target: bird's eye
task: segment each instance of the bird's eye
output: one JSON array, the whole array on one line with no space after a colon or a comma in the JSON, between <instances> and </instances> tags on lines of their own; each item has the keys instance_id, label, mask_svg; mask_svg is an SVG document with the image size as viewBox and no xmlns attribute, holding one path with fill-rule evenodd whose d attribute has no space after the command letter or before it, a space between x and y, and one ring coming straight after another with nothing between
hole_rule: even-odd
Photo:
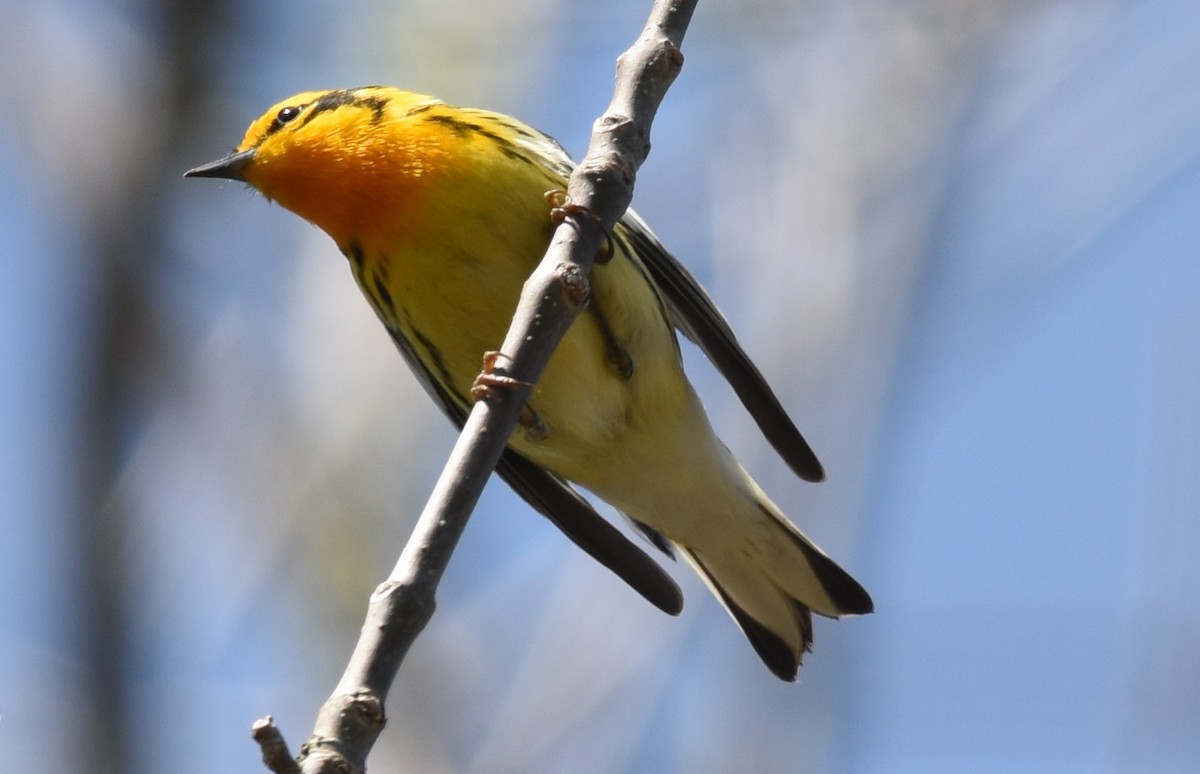
<instances>
[{"instance_id":1,"label":"bird's eye","mask_svg":"<svg viewBox=\"0 0 1200 774\"><path fill-rule=\"evenodd\" d=\"M301 107L295 106L289 106L281 109L278 113L275 120L277 124L281 126L295 119L301 113Z\"/></svg>"}]
</instances>

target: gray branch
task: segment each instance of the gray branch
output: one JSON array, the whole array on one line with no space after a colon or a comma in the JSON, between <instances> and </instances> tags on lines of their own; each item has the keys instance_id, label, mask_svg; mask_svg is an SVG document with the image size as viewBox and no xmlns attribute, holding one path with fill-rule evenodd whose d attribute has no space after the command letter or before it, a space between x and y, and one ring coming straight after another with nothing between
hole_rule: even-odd
<instances>
[{"instance_id":1,"label":"gray branch","mask_svg":"<svg viewBox=\"0 0 1200 774\"><path fill-rule=\"evenodd\" d=\"M683 64L680 47L697 0L656 0L646 25L637 41L619 57L613 101L595 125L587 154L570 178L564 214L545 256L524 286L515 316L491 375L515 380L513 387L493 387L476 403L410 539L389 578L373 592L362 633L339 684L320 710L313 732L293 762L279 732L269 718L256 722L254 735L262 747L267 767L278 774L362 774L368 754L386 723L384 701L407 651L434 613L436 588L472 511L507 442L529 394L564 334L587 301L590 269L609 232L631 204L636 171L649 153L649 129L660 102Z\"/></svg>"}]
</instances>

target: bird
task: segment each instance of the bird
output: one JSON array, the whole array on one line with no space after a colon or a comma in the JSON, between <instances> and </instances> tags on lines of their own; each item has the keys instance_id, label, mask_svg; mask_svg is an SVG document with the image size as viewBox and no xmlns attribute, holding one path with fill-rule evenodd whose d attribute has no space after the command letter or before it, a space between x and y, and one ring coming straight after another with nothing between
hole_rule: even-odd
<instances>
[{"instance_id":1,"label":"bird","mask_svg":"<svg viewBox=\"0 0 1200 774\"><path fill-rule=\"evenodd\" d=\"M582 491L606 501L656 548L691 565L732 617L768 669L781 680L794 681L813 640L812 613L831 618L874 612L870 594L784 515L721 442L683 368L678 332L697 345L729 383L768 441L802 480L823 481L825 470L706 291L631 208L607 234L607 254L593 267L587 306L566 333L530 396L496 470L502 479L575 542L663 611L675 615L683 609L680 590L660 566L594 509ZM347 259L353 278L423 387L460 428L470 410L482 356L496 347L507 329L522 286L549 246L554 225L546 192L563 192L575 163L556 140L514 118L487 110L457 107L430 96L384 86L301 92L272 106L251 125L232 153L186 172L185 176L239 181L324 231Z\"/></svg>"}]
</instances>

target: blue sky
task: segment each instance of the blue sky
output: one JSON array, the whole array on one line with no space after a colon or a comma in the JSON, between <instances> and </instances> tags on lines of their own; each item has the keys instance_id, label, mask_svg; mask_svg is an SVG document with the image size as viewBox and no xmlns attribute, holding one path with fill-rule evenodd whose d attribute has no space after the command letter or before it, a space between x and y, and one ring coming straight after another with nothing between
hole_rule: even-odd
<instances>
[{"instance_id":1,"label":"blue sky","mask_svg":"<svg viewBox=\"0 0 1200 774\"><path fill-rule=\"evenodd\" d=\"M867 2L701 6L684 48L688 64L661 111L634 205L713 292L831 473L820 488L798 482L771 454L726 388L692 351L687 364L723 437L781 506L873 592L875 616L819 626L798 686L775 682L687 568L671 566L688 599L680 619L663 617L573 549L499 484L489 487L441 588L439 613L410 656L392 697L392 722L372 760L379 771L1187 771L1200 752L1200 623L1196 464L1200 457L1200 95L1200 11L1191 3L1058 2L1024 4ZM4 11L0 48L0 218L7 249L0 276L0 740L26 770L76 772L95 731L117 716L125 771L249 770L258 758L245 733L253 719L272 712L298 744L349 653L369 590L388 572L453 437L402 367L326 237L237 186L181 180L181 170L224 153L263 107L298 89L383 81L521 115L579 154L611 88L612 59L634 38L645 12L640 4L490 3L465 11L423 2L347 4L337 16L314 5L243 4L219 20L200 109L176 137L161 136L170 84L156 75L169 59L160 18L123 4L46 1ZM117 385L114 449L96 450L86 410L95 396L97 303L112 263L96 253L104 224L130 222L140 206L156 207L150 256L139 257L137 356ZM94 704L95 644L84 635L98 599L121 611L109 664L118 707ZM116 515L117 599L98 598L83 567L103 509ZM158 161L131 189L121 174L148 148ZM100 459L113 461L99 494L87 477Z\"/></svg>"}]
</instances>

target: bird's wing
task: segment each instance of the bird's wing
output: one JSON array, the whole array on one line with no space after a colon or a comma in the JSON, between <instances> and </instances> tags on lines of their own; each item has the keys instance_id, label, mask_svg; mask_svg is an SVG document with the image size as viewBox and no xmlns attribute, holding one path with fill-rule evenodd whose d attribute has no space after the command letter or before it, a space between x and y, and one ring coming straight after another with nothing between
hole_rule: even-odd
<instances>
[{"instance_id":1,"label":"bird's wing","mask_svg":"<svg viewBox=\"0 0 1200 774\"><path fill-rule=\"evenodd\" d=\"M647 600L668 614L677 615L682 611L683 599L679 588L665 571L622 533L601 517L568 483L511 449L506 449L497 467L498 474L527 502L547 518L582 549L599 562L610 569Z\"/></svg>"},{"instance_id":2,"label":"bird's wing","mask_svg":"<svg viewBox=\"0 0 1200 774\"><path fill-rule=\"evenodd\" d=\"M668 574L644 552L601 516L564 480L511 449L505 449L495 470L505 482L530 505L549 520L580 548L614 573L650 602L668 614L677 615L682 610L683 600L680 590ZM469 409L466 401L438 381L416 354L401 331L388 327L389 333L406 361L423 386L459 429L464 425Z\"/></svg>"},{"instance_id":3,"label":"bird's wing","mask_svg":"<svg viewBox=\"0 0 1200 774\"><path fill-rule=\"evenodd\" d=\"M642 261L670 310L674 325L699 347L728 382L770 443L798 476L809 481L824 480L824 471L817 457L787 414L759 371L739 344L730 326L708 294L682 264L665 249L641 218L629 209L614 231L613 239L626 241L630 250Z\"/></svg>"}]
</instances>

